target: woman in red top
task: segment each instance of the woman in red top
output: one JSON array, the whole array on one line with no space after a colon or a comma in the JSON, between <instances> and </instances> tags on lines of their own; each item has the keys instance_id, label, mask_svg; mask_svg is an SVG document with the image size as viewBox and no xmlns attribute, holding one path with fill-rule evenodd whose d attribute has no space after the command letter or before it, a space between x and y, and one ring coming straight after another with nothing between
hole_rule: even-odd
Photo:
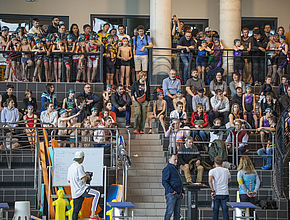
<instances>
[{"instance_id":1,"label":"woman in red top","mask_svg":"<svg viewBox=\"0 0 290 220\"><path fill-rule=\"evenodd\" d=\"M195 138L195 136L198 135L201 137L202 141L206 141L207 139L207 138L206 134L204 130L199 130L199 128L205 128L209 125L207 113L204 111L203 106L202 104L197 104L196 107L195 112L192 113L191 120L191 124L195 129L194 131L193 129L192 136L194 140Z\"/></svg>"},{"instance_id":2,"label":"woman in red top","mask_svg":"<svg viewBox=\"0 0 290 220\"><path fill-rule=\"evenodd\" d=\"M27 114L23 116L23 120L25 120L25 125L27 129L25 129L26 135L27 133L28 140L31 146L31 148L34 148L35 134L35 129L37 121L37 114L36 116L33 112L33 106L31 105L30 104L27 108Z\"/></svg>"}]
</instances>

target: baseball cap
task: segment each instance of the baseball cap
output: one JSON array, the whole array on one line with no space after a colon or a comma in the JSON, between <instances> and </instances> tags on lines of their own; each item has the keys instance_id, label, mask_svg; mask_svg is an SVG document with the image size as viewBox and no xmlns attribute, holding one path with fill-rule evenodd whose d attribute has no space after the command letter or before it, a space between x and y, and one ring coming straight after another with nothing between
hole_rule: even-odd
<instances>
[{"instance_id":1,"label":"baseball cap","mask_svg":"<svg viewBox=\"0 0 290 220\"><path fill-rule=\"evenodd\" d=\"M198 91L199 93L203 93L204 91L204 89L199 89Z\"/></svg>"},{"instance_id":2,"label":"baseball cap","mask_svg":"<svg viewBox=\"0 0 290 220\"><path fill-rule=\"evenodd\" d=\"M206 27L205 29L205 33L206 32L212 31L211 27Z\"/></svg>"},{"instance_id":3,"label":"baseball cap","mask_svg":"<svg viewBox=\"0 0 290 220\"><path fill-rule=\"evenodd\" d=\"M76 92L72 89L70 89L69 88L68 93L74 93Z\"/></svg>"},{"instance_id":4,"label":"baseball cap","mask_svg":"<svg viewBox=\"0 0 290 220\"><path fill-rule=\"evenodd\" d=\"M97 111L97 109L98 108L95 107L91 108L91 112Z\"/></svg>"},{"instance_id":5,"label":"baseball cap","mask_svg":"<svg viewBox=\"0 0 290 220\"><path fill-rule=\"evenodd\" d=\"M74 159L82 159L80 158L84 157L84 152L82 151L76 151L74 155Z\"/></svg>"},{"instance_id":6,"label":"baseball cap","mask_svg":"<svg viewBox=\"0 0 290 220\"><path fill-rule=\"evenodd\" d=\"M59 111L59 115L61 115L65 113L66 111L66 109L62 109Z\"/></svg>"},{"instance_id":7,"label":"baseball cap","mask_svg":"<svg viewBox=\"0 0 290 220\"><path fill-rule=\"evenodd\" d=\"M3 26L2 29L2 31L9 31L9 28L7 26Z\"/></svg>"}]
</instances>

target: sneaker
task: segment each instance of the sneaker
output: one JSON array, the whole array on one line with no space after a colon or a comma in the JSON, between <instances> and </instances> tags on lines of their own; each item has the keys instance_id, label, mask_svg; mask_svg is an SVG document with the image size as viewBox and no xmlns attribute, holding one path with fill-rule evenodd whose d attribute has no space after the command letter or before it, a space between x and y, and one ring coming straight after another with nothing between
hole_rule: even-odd
<instances>
[{"instance_id":1,"label":"sneaker","mask_svg":"<svg viewBox=\"0 0 290 220\"><path fill-rule=\"evenodd\" d=\"M138 131L136 130L133 131L134 134L138 134ZM140 133L141 133L141 132L140 131Z\"/></svg>"},{"instance_id":2,"label":"sneaker","mask_svg":"<svg viewBox=\"0 0 290 220\"><path fill-rule=\"evenodd\" d=\"M92 220L99 220L100 218L99 217L95 215L95 216L90 217L89 219Z\"/></svg>"},{"instance_id":3,"label":"sneaker","mask_svg":"<svg viewBox=\"0 0 290 220\"><path fill-rule=\"evenodd\" d=\"M144 131L141 131L138 133L143 134L144 134Z\"/></svg>"},{"instance_id":4,"label":"sneaker","mask_svg":"<svg viewBox=\"0 0 290 220\"><path fill-rule=\"evenodd\" d=\"M258 86L259 84L259 82L257 80L254 84L254 86Z\"/></svg>"},{"instance_id":5,"label":"sneaker","mask_svg":"<svg viewBox=\"0 0 290 220\"><path fill-rule=\"evenodd\" d=\"M132 125L126 125L127 130L128 128L132 128Z\"/></svg>"}]
</instances>

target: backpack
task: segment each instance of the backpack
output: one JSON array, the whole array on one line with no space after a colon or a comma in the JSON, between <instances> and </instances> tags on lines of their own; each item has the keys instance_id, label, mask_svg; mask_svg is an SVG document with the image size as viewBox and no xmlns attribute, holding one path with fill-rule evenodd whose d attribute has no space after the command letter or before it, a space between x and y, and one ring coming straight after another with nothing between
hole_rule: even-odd
<instances>
[{"instance_id":1,"label":"backpack","mask_svg":"<svg viewBox=\"0 0 290 220\"><path fill-rule=\"evenodd\" d=\"M135 52L137 48L137 37L139 36L136 36L133 38L134 40ZM149 35L145 34L146 44L145 46L148 46L149 45L148 40L148 36Z\"/></svg>"},{"instance_id":2,"label":"backpack","mask_svg":"<svg viewBox=\"0 0 290 220\"><path fill-rule=\"evenodd\" d=\"M228 155L225 143L223 140L215 140L211 145L209 149L209 156L211 161L213 162L215 157L217 156L221 156L225 162L226 161L228 160Z\"/></svg>"}]
</instances>

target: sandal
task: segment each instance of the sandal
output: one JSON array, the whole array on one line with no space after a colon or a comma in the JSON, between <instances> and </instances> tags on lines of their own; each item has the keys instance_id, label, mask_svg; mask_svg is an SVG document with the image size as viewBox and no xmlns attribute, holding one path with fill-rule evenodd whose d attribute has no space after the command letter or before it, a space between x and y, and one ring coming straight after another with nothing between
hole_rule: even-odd
<instances>
[{"instance_id":1,"label":"sandal","mask_svg":"<svg viewBox=\"0 0 290 220\"><path fill-rule=\"evenodd\" d=\"M152 128L149 128L148 134L152 134Z\"/></svg>"}]
</instances>

